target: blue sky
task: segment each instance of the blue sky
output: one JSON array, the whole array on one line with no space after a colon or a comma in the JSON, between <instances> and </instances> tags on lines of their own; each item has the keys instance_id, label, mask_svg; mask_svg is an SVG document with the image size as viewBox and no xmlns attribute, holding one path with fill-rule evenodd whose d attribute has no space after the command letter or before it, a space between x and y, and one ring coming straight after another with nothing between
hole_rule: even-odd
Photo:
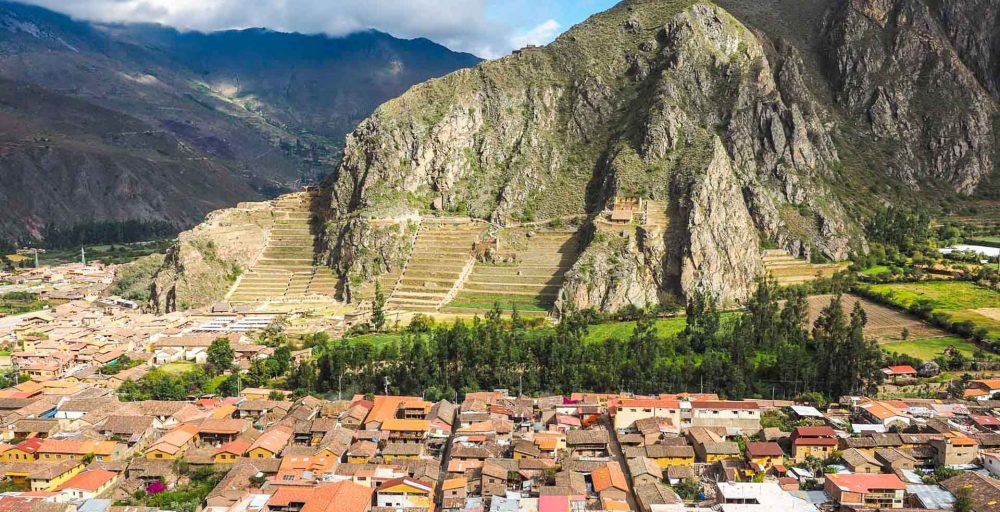
<instances>
[{"instance_id":1,"label":"blue sky","mask_svg":"<svg viewBox=\"0 0 1000 512\"><path fill-rule=\"evenodd\" d=\"M547 44L556 36L595 13L611 8L616 2L612 0L544 0L540 1L522 0L490 0L487 9L487 17L499 20L513 28L514 35L512 39L514 43L527 42L531 44Z\"/></svg>"},{"instance_id":2,"label":"blue sky","mask_svg":"<svg viewBox=\"0 0 1000 512\"><path fill-rule=\"evenodd\" d=\"M546 44L573 25L616 4L611 0L20 0L46 7L80 19L104 22L154 22L185 30L207 31L259 27L288 32L321 33L338 36L365 29L376 29L404 38L425 37L459 51L467 51L486 58L498 57L527 44Z\"/></svg>"}]
</instances>

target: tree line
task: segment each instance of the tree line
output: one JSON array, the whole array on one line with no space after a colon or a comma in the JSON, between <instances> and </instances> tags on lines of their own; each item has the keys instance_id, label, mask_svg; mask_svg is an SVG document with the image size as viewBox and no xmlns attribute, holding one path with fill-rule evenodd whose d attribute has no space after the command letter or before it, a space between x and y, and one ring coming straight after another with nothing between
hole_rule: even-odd
<instances>
[{"instance_id":1,"label":"tree line","mask_svg":"<svg viewBox=\"0 0 1000 512\"><path fill-rule=\"evenodd\" d=\"M552 328L530 328L516 312L505 321L498 306L483 318L437 326L419 319L404 330L399 342L376 344L364 337L330 340L324 336L311 339L314 361L291 369L287 384L294 389L324 393L384 392L423 395L429 399L454 398L471 391L503 388L526 393L619 392L652 393L690 391L714 392L729 398L791 396L814 391L829 397L872 391L880 381L883 354L875 342L864 338L865 312L857 305L847 313L838 297L825 306L812 326L808 325L808 303L804 292L780 292L772 281L762 281L743 312L723 314L710 296L695 294L688 301L685 330L674 336L660 336L656 330L657 319L652 313L640 316L630 336L587 342L588 329L602 318L593 311L573 312Z\"/></svg>"}]
</instances>

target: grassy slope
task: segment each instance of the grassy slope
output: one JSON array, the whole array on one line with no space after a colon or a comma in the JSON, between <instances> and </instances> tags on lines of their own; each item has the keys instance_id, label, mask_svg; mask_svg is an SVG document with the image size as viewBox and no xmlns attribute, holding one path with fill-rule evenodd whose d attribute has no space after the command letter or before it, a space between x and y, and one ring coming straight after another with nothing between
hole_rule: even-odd
<instances>
[{"instance_id":1,"label":"grassy slope","mask_svg":"<svg viewBox=\"0 0 1000 512\"><path fill-rule=\"evenodd\" d=\"M982 308L1000 308L1000 292L965 281L933 281L916 283L895 283L875 285L871 287L874 291L893 294L899 302L907 306L921 299L930 300L935 310L950 314L953 320L958 321L968 320L989 330L991 338L1000 336L1000 321L983 315L975 310Z\"/></svg>"},{"instance_id":2,"label":"grassy slope","mask_svg":"<svg viewBox=\"0 0 1000 512\"><path fill-rule=\"evenodd\" d=\"M894 352L918 358L924 361L929 361L944 354L947 347L953 346L965 356L970 357L977 348L974 344L966 340L955 337L946 337L942 338L937 338L921 339L889 343L882 345L883 350L887 352Z\"/></svg>"}]
</instances>

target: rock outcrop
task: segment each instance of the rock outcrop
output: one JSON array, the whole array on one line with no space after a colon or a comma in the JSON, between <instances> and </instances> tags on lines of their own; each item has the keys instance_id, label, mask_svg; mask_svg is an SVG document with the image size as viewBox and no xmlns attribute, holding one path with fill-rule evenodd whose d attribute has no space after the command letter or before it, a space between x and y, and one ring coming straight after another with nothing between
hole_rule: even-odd
<instances>
[{"instance_id":1,"label":"rock outcrop","mask_svg":"<svg viewBox=\"0 0 1000 512\"><path fill-rule=\"evenodd\" d=\"M219 210L210 213L203 222L191 230L182 233L168 252L162 266L153 276L149 285L150 295L149 309L158 313L165 313L210 305L223 299L237 277L255 262L264 248L274 219L271 201L254 203L242 203L235 208Z\"/></svg>"},{"instance_id":2,"label":"rock outcrop","mask_svg":"<svg viewBox=\"0 0 1000 512\"><path fill-rule=\"evenodd\" d=\"M997 114L997 50L1000 38L997 34L998 3L987 1L945 0L937 3L924 0L845 0L833 10L825 30L826 59L837 103L853 121L870 130L876 144L888 154L883 163L892 175L914 188L945 186L963 194L971 194L982 181L996 169L998 145L994 131Z\"/></svg>"}]
</instances>

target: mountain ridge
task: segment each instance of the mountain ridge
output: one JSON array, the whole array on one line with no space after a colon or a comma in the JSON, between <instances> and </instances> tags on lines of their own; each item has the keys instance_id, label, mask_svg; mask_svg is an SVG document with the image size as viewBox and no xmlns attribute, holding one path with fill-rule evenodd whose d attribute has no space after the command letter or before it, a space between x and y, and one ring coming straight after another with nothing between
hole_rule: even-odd
<instances>
[{"instance_id":1,"label":"mountain ridge","mask_svg":"<svg viewBox=\"0 0 1000 512\"><path fill-rule=\"evenodd\" d=\"M190 37L176 32L178 39L191 38L184 55L177 46L154 46L136 36L149 28L117 25L117 34L106 26L76 21L67 16L38 7L11 2L0 2L0 78L41 88L29 90L55 105L63 98L80 100L94 107L96 118L104 118L103 111L119 112L133 120L134 128L120 137L110 136L102 126L89 126L90 136L104 140L97 150L142 152L136 138L151 137L169 140L178 182L158 179L150 163L166 156L150 146L142 156L143 164L129 164L136 192L129 199L135 205L74 203L66 193L37 194L38 179L60 179L71 189L73 161L91 161L88 173L101 183L123 179L123 170L109 159L87 157L76 143L62 146L61 159L45 160L23 153L46 127L13 140L8 132L4 174L23 186L8 198L21 221L1 223L0 239L39 240L47 224L66 229L78 223L127 220L166 221L181 229L194 225L207 212L245 200L256 200L316 179L329 171L339 158L340 138L381 102L403 92L413 84L479 61L474 57L453 52L433 43L397 40L387 35L362 35L354 39L334 39L267 32L268 44L240 44L239 39L254 36L248 32L227 34L234 41L194 67L198 54L216 41L211 34ZM316 61L274 54L275 41L291 41L287 46L299 46L303 40L321 43L328 57ZM200 173L204 165L210 167L195 191L186 177ZM23 104L0 105L9 114L18 118ZM274 83L290 86L288 99L277 93ZM340 46L349 60L340 59L326 50ZM226 83L226 77L243 76L240 88ZM382 71L397 68L402 70L390 77ZM284 68L271 64L278 59L287 63ZM47 173L49 165L66 170ZM370 49L365 62L356 57ZM47 198L45 202L28 200L34 196ZM342 76L336 81L324 78L331 75Z\"/></svg>"}]
</instances>

